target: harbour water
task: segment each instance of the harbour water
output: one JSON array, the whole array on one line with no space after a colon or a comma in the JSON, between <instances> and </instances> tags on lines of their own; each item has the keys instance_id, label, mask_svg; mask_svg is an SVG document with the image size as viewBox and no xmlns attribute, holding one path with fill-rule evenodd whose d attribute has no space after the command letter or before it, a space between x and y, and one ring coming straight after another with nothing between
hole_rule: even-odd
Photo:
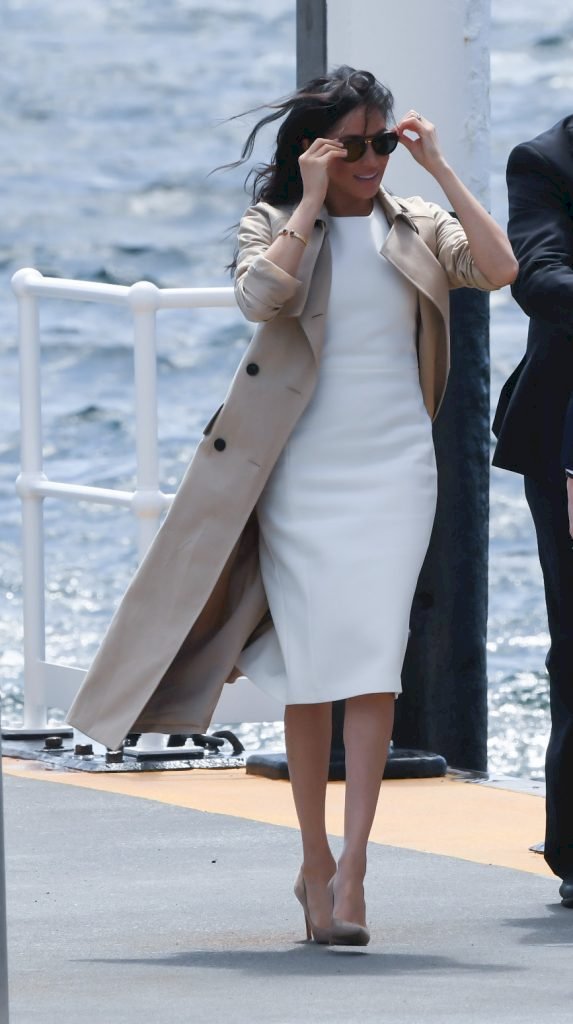
<instances>
[{"instance_id":1,"label":"harbour water","mask_svg":"<svg viewBox=\"0 0 573 1024\"><path fill-rule=\"evenodd\" d=\"M163 286L226 284L233 243L229 232L248 202L242 188L244 170L208 175L212 168L236 158L253 118L227 119L292 89L295 75L295 0L268 0L264 7L242 0L213 0L207 7L194 0L92 0L88 6L65 0L49 5L40 0L5 0L1 38L0 117L3 145L0 233L0 684L4 697L4 721L15 723L20 715L22 671L21 576L19 545L20 512L13 485L18 469L18 384L14 302L8 284L14 270L33 265L47 275L129 284L143 277ZM47 474L55 479L127 488L133 484L134 456L129 323L118 310L49 302L42 307L44 440ZM518 476L492 471L489 649L491 769L511 774L540 777L547 734L547 700L544 658L548 637L534 537ZM573 16L556 0L492 0L492 212L502 224L506 218L504 167L510 148L569 114L573 84ZM46 503L47 547L47 652L50 659L77 665L88 665L135 563L134 524L124 510ZM159 355L161 465L163 489L173 491L192 453L202 426L221 399L250 331L235 311L161 313ZM492 402L525 347L526 321L506 289L492 298ZM265 735L272 741L280 732L269 726Z\"/></svg>"}]
</instances>

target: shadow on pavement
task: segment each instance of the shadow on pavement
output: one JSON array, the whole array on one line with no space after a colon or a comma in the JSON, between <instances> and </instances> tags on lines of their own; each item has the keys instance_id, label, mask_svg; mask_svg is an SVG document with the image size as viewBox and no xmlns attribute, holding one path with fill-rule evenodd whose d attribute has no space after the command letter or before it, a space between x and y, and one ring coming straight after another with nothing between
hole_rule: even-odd
<instances>
[{"instance_id":1,"label":"shadow on pavement","mask_svg":"<svg viewBox=\"0 0 573 1024\"><path fill-rule=\"evenodd\" d=\"M516 927L524 929L526 933L518 940L523 945L573 945L573 910L564 907L560 904L547 904L548 916L535 918L530 917L505 919L502 924L506 927Z\"/></svg>"},{"instance_id":2,"label":"shadow on pavement","mask_svg":"<svg viewBox=\"0 0 573 1024\"><path fill-rule=\"evenodd\" d=\"M81 963L158 966L174 968L192 968L222 970L235 970L258 976L280 976L318 974L322 977L326 975L339 976L346 967L351 975L397 975L430 972L447 974L453 971L493 974L521 971L521 968L505 964L471 963L434 955L401 954L337 948L300 943L298 948L284 951L270 950L192 950L163 957L135 958L83 959Z\"/></svg>"}]
</instances>

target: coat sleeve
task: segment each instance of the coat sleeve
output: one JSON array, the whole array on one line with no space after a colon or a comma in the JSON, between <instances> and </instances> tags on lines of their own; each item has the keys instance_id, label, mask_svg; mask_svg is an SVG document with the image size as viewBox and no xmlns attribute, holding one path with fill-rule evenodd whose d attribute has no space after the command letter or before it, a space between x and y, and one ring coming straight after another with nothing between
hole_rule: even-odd
<instances>
[{"instance_id":1,"label":"coat sleeve","mask_svg":"<svg viewBox=\"0 0 573 1024\"><path fill-rule=\"evenodd\" d=\"M239 307L247 320L255 322L268 321L279 315L283 306L295 295L302 285L300 281L266 258L265 254L273 240L269 208L264 203L259 203L247 210L240 222L238 234L238 249L237 266L235 274L235 294Z\"/></svg>"},{"instance_id":2,"label":"coat sleeve","mask_svg":"<svg viewBox=\"0 0 573 1024\"><path fill-rule=\"evenodd\" d=\"M523 143L515 148L510 155L507 168L509 207L508 235L519 264L519 273L511 289L514 297L526 314L562 328L564 332L573 332L573 230L571 206L572 199L557 169L531 143Z\"/></svg>"},{"instance_id":3,"label":"coat sleeve","mask_svg":"<svg viewBox=\"0 0 573 1024\"><path fill-rule=\"evenodd\" d=\"M478 268L471 254L468 240L464 229L458 220L439 206L432 203L428 203L434 220L437 250L436 255L447 275L450 288L468 287L488 291L497 289Z\"/></svg>"}]
</instances>

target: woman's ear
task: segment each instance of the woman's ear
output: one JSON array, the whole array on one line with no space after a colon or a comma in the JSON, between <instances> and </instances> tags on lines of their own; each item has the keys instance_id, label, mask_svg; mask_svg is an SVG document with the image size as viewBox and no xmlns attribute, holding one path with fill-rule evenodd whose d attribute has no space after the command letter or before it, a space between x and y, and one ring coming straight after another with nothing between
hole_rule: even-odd
<instances>
[{"instance_id":1,"label":"woman's ear","mask_svg":"<svg viewBox=\"0 0 573 1024\"><path fill-rule=\"evenodd\" d=\"M310 140L307 138L303 138L301 142L301 147L303 152L304 152L309 148L310 144Z\"/></svg>"}]
</instances>

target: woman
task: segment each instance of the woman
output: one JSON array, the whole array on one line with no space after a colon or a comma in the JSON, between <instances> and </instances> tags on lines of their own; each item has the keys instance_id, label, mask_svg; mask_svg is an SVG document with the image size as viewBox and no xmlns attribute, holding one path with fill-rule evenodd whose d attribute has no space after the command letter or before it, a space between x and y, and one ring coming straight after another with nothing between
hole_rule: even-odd
<instances>
[{"instance_id":1,"label":"woman","mask_svg":"<svg viewBox=\"0 0 573 1024\"><path fill-rule=\"evenodd\" d=\"M392 95L369 74L344 67L310 83L280 106L271 117L283 116L272 163L256 176L253 206L241 221L236 266L236 299L249 320L286 316L291 294L307 279L306 252L319 218L327 221L332 270L317 386L280 456L258 504L261 570L274 626L243 652L237 666L244 674L285 703L285 732L290 776L302 834L303 866L294 890L305 911L308 935L319 941L367 943L363 889L368 841L392 729L395 696L399 691L412 597L430 537L436 501L436 473L430 420L420 386L416 339L418 293L415 285L381 255L392 215L379 189L392 152L400 142L443 188L464 229L440 210L419 200L406 204L415 224L427 220L435 236L438 259L453 285L471 284L485 288L504 286L515 277L516 264L504 234L461 184L441 154L433 126L413 110L392 127ZM324 810L331 737L331 700L346 698L344 733L347 778L344 849L337 865L326 836ZM268 116L250 134L243 155L250 153L259 128Z\"/></svg>"},{"instance_id":2,"label":"woman","mask_svg":"<svg viewBox=\"0 0 573 1024\"><path fill-rule=\"evenodd\" d=\"M303 846L303 864L294 890L304 909L308 935L320 942L363 944L368 941L363 890L367 845L383 773L408 630L410 604L431 531L436 490L431 424L443 397L448 371L448 288L462 286L492 289L510 283L518 269L505 235L462 185L441 154L432 124L412 110L394 126L391 94L368 73L344 67L313 81L278 106L253 129L242 156L249 156L260 125L282 117L274 159L255 179L255 201L240 223L236 264L236 299L247 318L259 323L223 405L212 418L163 525L129 587L68 717L80 730L112 747L129 731L189 733L207 728L225 681L243 673L284 701L288 760ZM344 850L336 865L326 837L324 808L331 735L331 700L345 697L346 799ZM380 187L391 152L401 143L441 186L459 220L422 199L399 200Z\"/></svg>"}]
</instances>

